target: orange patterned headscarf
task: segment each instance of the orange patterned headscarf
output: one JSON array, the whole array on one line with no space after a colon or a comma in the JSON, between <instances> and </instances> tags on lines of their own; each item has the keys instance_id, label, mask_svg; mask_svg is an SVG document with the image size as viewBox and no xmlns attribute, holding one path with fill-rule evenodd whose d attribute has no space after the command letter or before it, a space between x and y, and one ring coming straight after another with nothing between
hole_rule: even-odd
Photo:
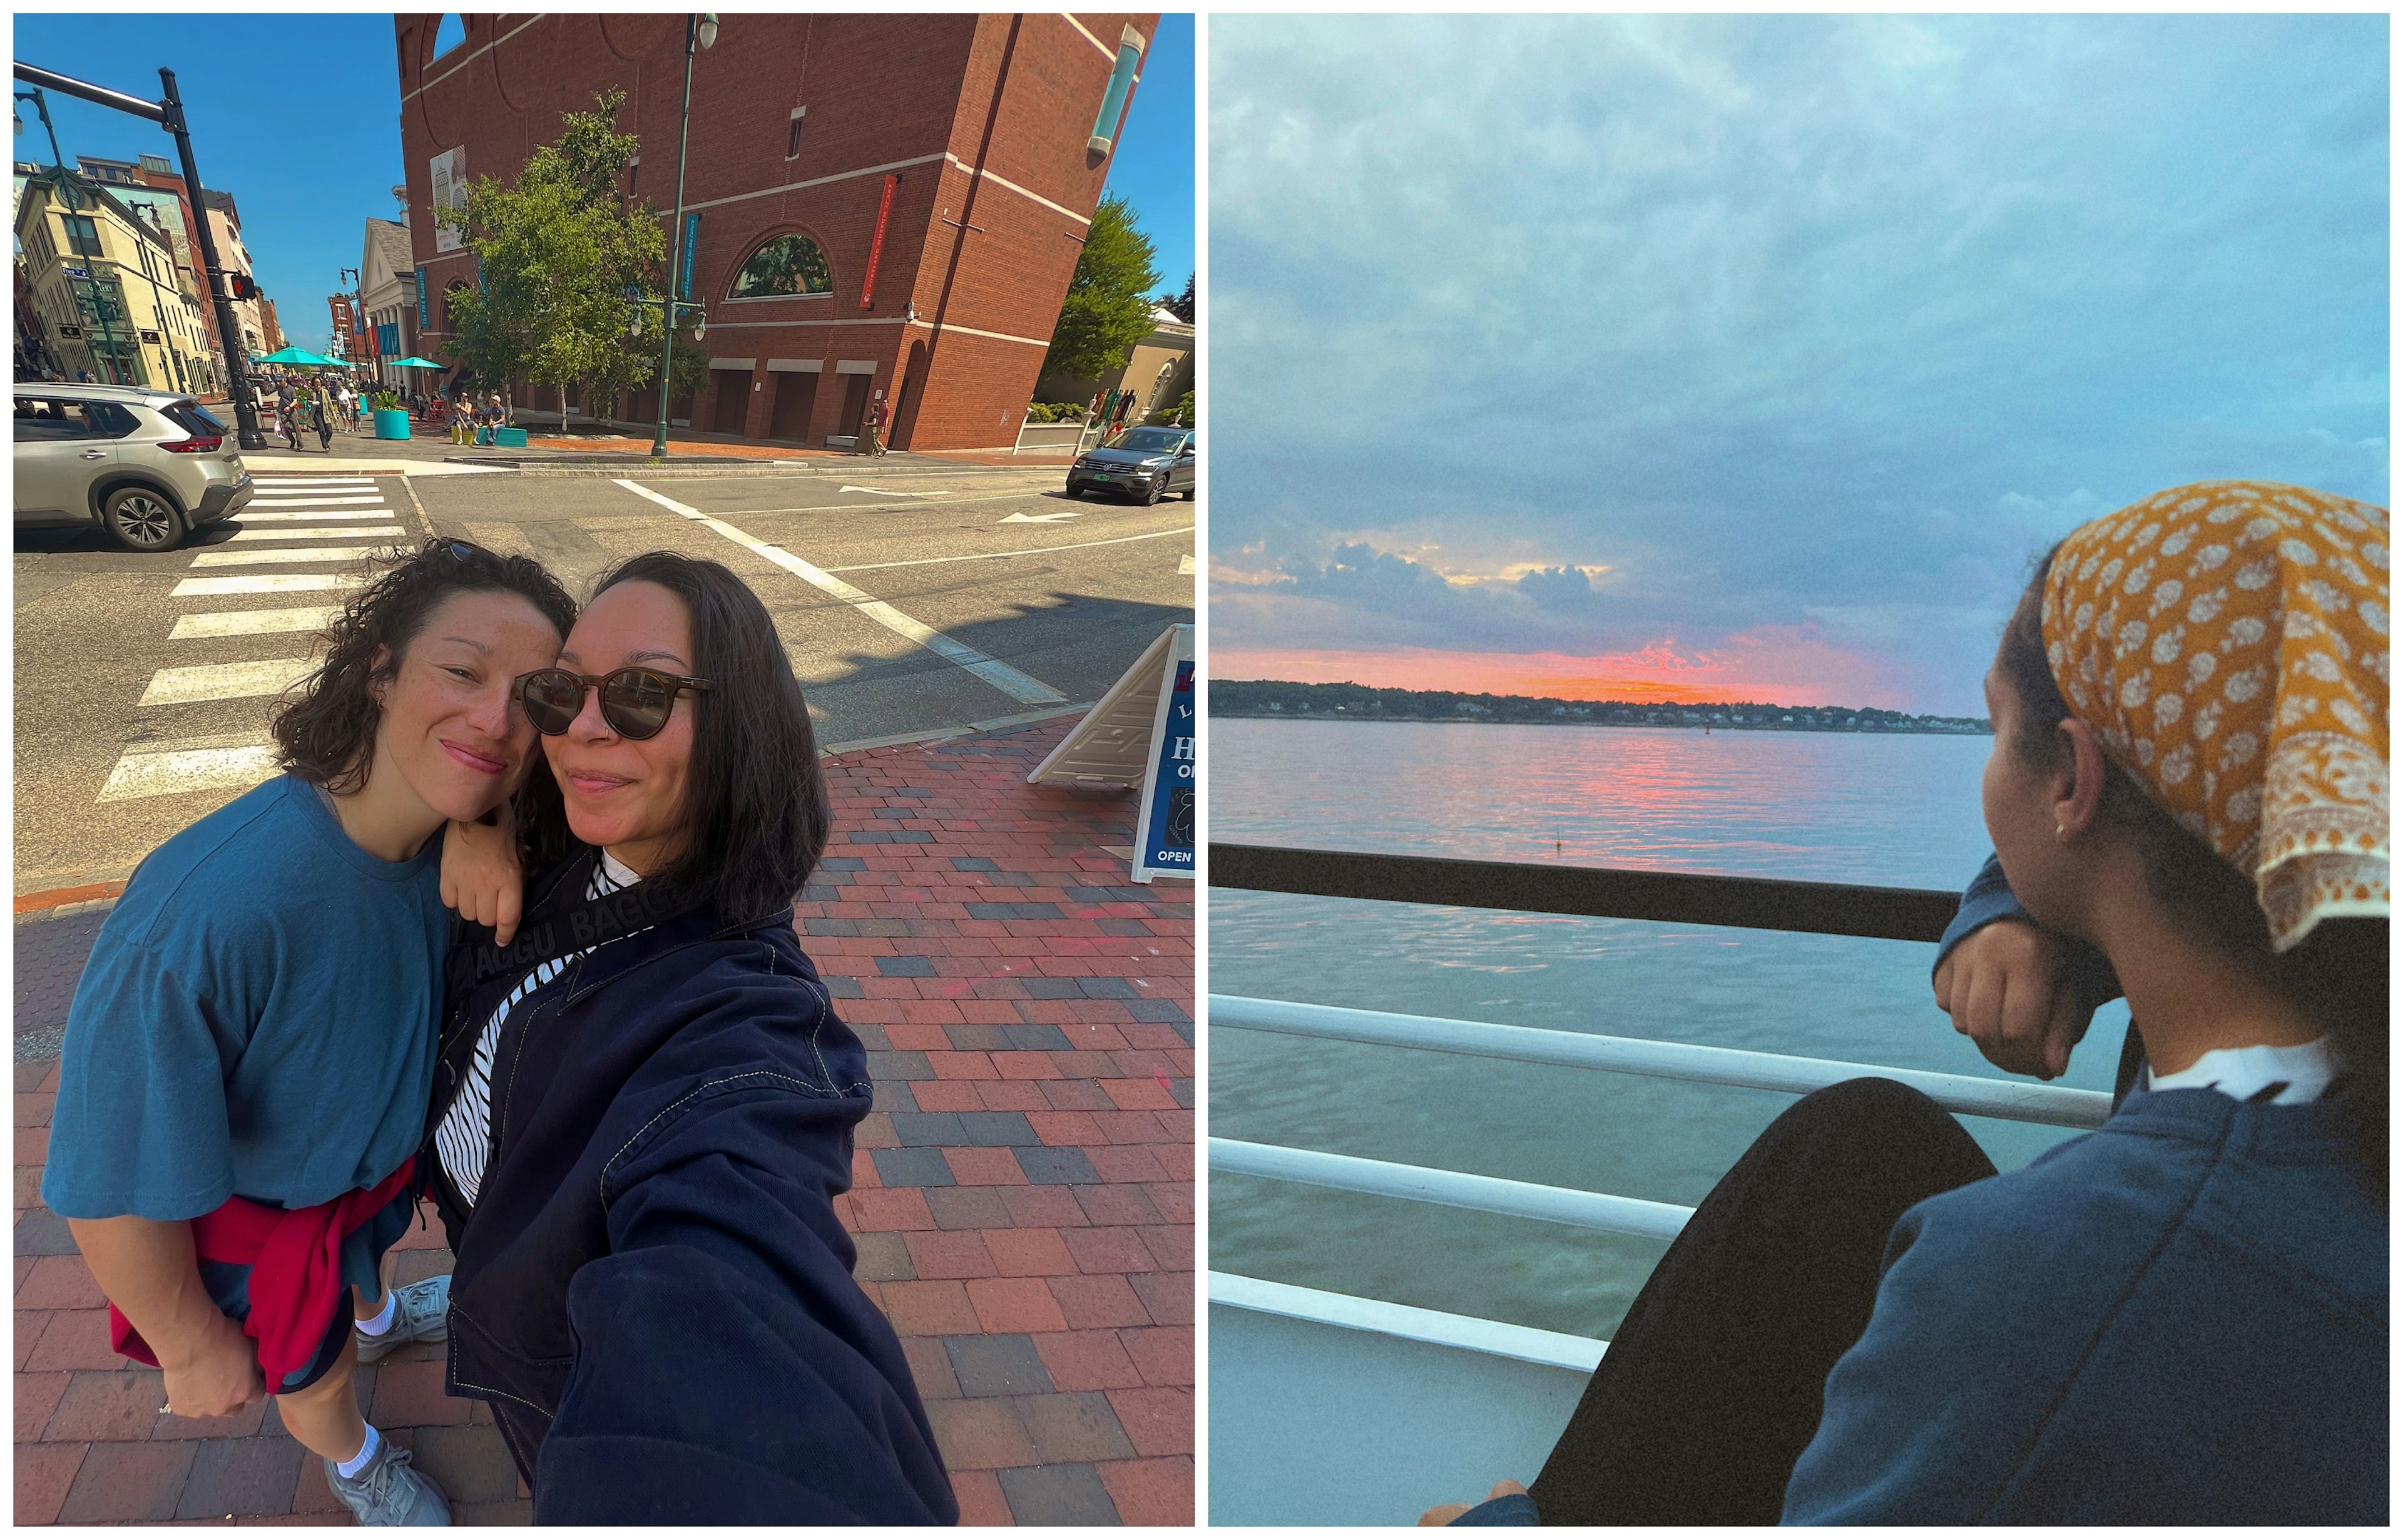
<instances>
[{"instance_id":1,"label":"orange patterned headscarf","mask_svg":"<svg viewBox=\"0 0 2403 1540\"><path fill-rule=\"evenodd\" d=\"M2293 486L2224 480L2166 490L2077 529L2057 548L2044 590L2040 624L2051 673L2075 714L2091 726L2111 757L2186 828L2254 880L2276 950L2286 950L2325 917L2389 913L2387 742L2389 559L2386 509Z\"/></svg>"}]
</instances>

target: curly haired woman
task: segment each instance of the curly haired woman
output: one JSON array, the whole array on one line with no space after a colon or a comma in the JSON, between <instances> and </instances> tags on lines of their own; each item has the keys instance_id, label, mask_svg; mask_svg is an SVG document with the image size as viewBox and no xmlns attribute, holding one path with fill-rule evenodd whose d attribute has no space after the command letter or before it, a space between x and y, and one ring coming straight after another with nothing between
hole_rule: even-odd
<instances>
[{"instance_id":1,"label":"curly haired woman","mask_svg":"<svg viewBox=\"0 0 2403 1540\"><path fill-rule=\"evenodd\" d=\"M225 1415L271 1394L285 1429L325 1461L330 1488L365 1524L449 1523L443 1495L359 1415L353 1366L404 1340L442 1335L447 1285L385 1292L379 1262L413 1215L412 1174L433 1077L449 926L438 866L446 824L487 815L518 785L535 735L510 695L517 676L550 664L575 617L569 597L535 562L438 540L382 574L337 619L325 662L272 722L284 773L185 829L145 859L102 930L70 1010L42 1198L69 1226L111 1307L118 1351L163 1368L168 1408L188 1418Z\"/></svg>"}]
</instances>

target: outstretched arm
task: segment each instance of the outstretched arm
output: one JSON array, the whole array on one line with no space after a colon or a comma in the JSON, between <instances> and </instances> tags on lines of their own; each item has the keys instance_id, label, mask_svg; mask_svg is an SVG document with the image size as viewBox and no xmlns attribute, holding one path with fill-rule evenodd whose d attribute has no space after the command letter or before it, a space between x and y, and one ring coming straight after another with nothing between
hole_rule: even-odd
<instances>
[{"instance_id":1,"label":"outstretched arm","mask_svg":"<svg viewBox=\"0 0 2403 1540\"><path fill-rule=\"evenodd\" d=\"M576 1273L567 1302L579 1353L535 1474L538 1523L956 1523L957 1506L896 1337L849 1273L854 1253L831 1203L849 1183L850 1135L865 1097L826 1095L763 1069L703 1089L674 1120L613 1163L605 1179L611 1250Z\"/></svg>"}]
</instances>

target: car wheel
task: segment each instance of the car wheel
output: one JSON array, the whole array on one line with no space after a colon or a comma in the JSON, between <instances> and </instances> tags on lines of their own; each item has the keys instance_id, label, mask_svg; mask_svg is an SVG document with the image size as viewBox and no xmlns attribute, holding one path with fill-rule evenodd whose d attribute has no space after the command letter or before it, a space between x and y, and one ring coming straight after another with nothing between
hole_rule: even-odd
<instances>
[{"instance_id":1,"label":"car wheel","mask_svg":"<svg viewBox=\"0 0 2403 1540\"><path fill-rule=\"evenodd\" d=\"M1141 498L1144 506L1155 506L1163 498L1170 474L1164 471L1147 485Z\"/></svg>"},{"instance_id":2,"label":"car wheel","mask_svg":"<svg viewBox=\"0 0 2403 1540\"><path fill-rule=\"evenodd\" d=\"M179 511L167 496L150 488L137 485L120 488L107 496L103 506L103 526L111 537L123 548L138 552L156 552L173 548L182 536L185 525Z\"/></svg>"}]
</instances>

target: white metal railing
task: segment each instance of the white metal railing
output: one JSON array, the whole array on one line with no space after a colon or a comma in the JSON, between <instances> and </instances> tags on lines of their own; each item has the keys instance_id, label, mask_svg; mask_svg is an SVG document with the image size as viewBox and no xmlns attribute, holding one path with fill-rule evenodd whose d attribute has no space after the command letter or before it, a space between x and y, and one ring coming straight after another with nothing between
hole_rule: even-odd
<instances>
[{"instance_id":1,"label":"white metal railing","mask_svg":"<svg viewBox=\"0 0 2403 1540\"><path fill-rule=\"evenodd\" d=\"M1664 1240L1674 1239L1694 1211L1684 1206L1334 1154L1257 1144L1213 1136L1207 1142L1207 1159L1211 1170Z\"/></svg>"},{"instance_id":2,"label":"white metal railing","mask_svg":"<svg viewBox=\"0 0 2403 1540\"><path fill-rule=\"evenodd\" d=\"M2100 1128L2110 1115L2111 1097L2104 1093L1950 1074L1683 1044L1215 994L1207 998L1211 1024L1292 1035L1339 1040L1802 1093L1862 1076L1885 1077L1920 1089L1950 1112L2087 1130Z\"/></svg>"},{"instance_id":3,"label":"white metal railing","mask_svg":"<svg viewBox=\"0 0 2403 1540\"><path fill-rule=\"evenodd\" d=\"M1207 1275L1208 1300L1213 1304L1513 1359L1590 1374L1609 1345L1604 1340L1335 1293L1213 1270Z\"/></svg>"}]
</instances>

